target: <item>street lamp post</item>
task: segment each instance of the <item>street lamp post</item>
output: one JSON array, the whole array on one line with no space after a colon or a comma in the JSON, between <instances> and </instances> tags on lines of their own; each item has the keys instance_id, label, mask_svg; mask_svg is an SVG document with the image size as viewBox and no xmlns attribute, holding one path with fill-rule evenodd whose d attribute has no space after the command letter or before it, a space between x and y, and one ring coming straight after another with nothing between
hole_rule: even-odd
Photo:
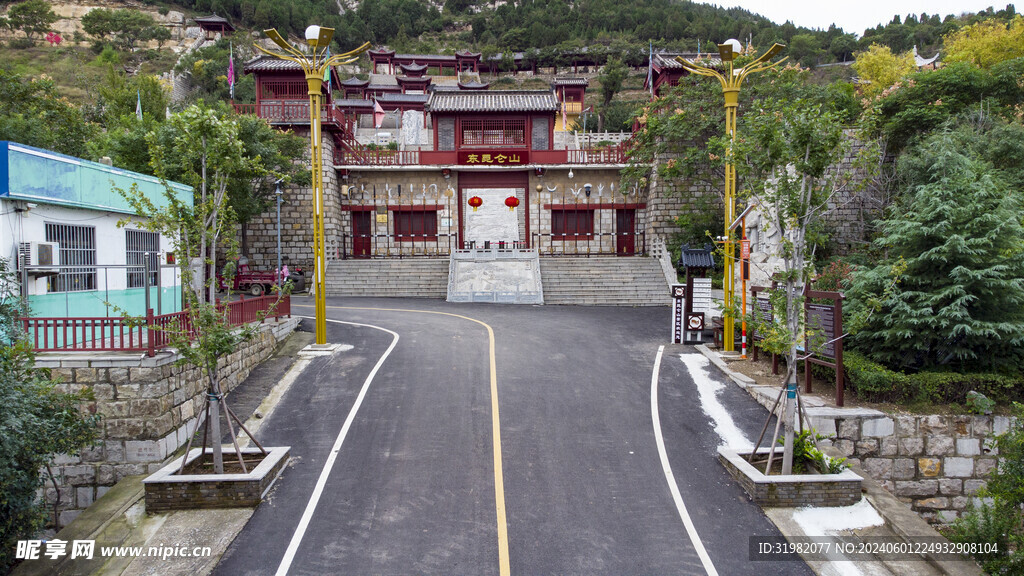
<instances>
[{"instance_id":1,"label":"street lamp post","mask_svg":"<svg viewBox=\"0 0 1024 576\"><path fill-rule=\"evenodd\" d=\"M773 62L768 61L783 49L784 45L776 43L767 51L742 68L734 69L734 60L743 48L738 40L731 39L718 46L722 62L728 64L728 71L724 74L712 68L698 65L678 55L676 59L688 72L716 78L722 86L726 116L726 132L733 143L736 138L736 118L740 88L743 80L750 74L770 69L782 63L786 58ZM734 298L735 278L734 266L735 250L730 228L735 219L736 189L736 172L731 145L726 157L725 171L724 212L725 232L723 264L725 269L723 282L724 300L726 306L731 306ZM735 326L733 317L725 315L724 324L723 347L725 351L735 351L734 334Z\"/></svg>"},{"instance_id":2,"label":"street lamp post","mask_svg":"<svg viewBox=\"0 0 1024 576\"><path fill-rule=\"evenodd\" d=\"M268 29L263 32L282 49L284 53L268 51L257 44L257 49L268 55L297 63L303 71L308 85L310 112L311 168L314 205L313 215L314 239L313 247L314 251L313 285L315 292L315 341L317 345L326 345L326 317L325 284L326 262L325 245L321 127L322 87L326 70L331 66L351 63L371 46L368 42L356 49L342 54L329 55L329 46L335 29L311 26L305 30L305 39L310 48L309 52L300 51L285 40L276 29Z\"/></svg>"}]
</instances>

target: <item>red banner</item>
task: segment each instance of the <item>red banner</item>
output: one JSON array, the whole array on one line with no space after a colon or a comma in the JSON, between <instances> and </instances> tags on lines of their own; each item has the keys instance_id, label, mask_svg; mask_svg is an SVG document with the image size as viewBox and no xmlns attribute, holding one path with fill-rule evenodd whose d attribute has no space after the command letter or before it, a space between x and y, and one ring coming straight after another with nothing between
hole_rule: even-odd
<instances>
[{"instance_id":1,"label":"red banner","mask_svg":"<svg viewBox=\"0 0 1024 576\"><path fill-rule=\"evenodd\" d=\"M529 163L529 154L527 150L495 150L487 151L477 150L469 151L463 150L458 152L458 164L463 165L511 166L521 165L525 165Z\"/></svg>"}]
</instances>

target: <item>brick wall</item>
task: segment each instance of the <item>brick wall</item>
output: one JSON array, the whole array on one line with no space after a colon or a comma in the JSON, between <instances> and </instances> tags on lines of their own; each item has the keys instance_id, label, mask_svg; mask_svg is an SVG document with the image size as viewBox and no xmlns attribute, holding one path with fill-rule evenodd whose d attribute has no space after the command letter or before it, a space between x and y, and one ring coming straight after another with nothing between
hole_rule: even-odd
<instances>
[{"instance_id":1,"label":"brick wall","mask_svg":"<svg viewBox=\"0 0 1024 576\"><path fill-rule=\"evenodd\" d=\"M134 354L95 353L41 354L37 357L36 366L50 368L53 378L61 381L57 388L66 391L92 390L96 400L89 408L102 416L100 438L96 446L84 449L79 457L57 456L51 468L58 478L58 489L48 482L41 495L51 511L59 493L59 524L65 526L124 476L149 473L158 469L163 461L186 443L188 434L195 426L195 418L203 406L206 383L196 367L173 365L178 358L176 353L164 351L151 358ZM220 361L223 391L229 391L246 378L251 370L273 352L277 343L289 334L298 323L297 317L264 324L256 337Z\"/></svg>"}]
</instances>

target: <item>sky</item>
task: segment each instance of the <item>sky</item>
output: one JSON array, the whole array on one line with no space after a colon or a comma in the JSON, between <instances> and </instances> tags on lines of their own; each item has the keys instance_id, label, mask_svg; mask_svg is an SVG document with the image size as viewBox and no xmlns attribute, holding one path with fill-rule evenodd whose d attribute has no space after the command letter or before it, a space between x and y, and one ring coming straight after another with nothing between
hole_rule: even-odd
<instances>
[{"instance_id":1,"label":"sky","mask_svg":"<svg viewBox=\"0 0 1024 576\"><path fill-rule=\"evenodd\" d=\"M996 11L1003 8L1013 0L996 1L990 0L872 0L840 1L820 0L815 1L797 0L723 0L701 3L718 5L724 7L741 7L754 13L760 14L779 24L789 20L799 27L827 29L832 23L860 37L865 29L888 23L899 13L901 19L908 14L940 14L943 18L948 14L958 15L964 12L977 12L992 6Z\"/></svg>"}]
</instances>

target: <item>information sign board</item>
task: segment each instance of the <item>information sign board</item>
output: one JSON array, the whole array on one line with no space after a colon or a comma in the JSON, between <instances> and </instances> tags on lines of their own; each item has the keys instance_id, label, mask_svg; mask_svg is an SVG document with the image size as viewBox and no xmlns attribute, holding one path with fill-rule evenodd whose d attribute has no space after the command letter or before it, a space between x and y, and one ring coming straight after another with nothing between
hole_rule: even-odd
<instances>
[{"instance_id":1,"label":"information sign board","mask_svg":"<svg viewBox=\"0 0 1024 576\"><path fill-rule=\"evenodd\" d=\"M710 278L692 278L692 284L691 305L690 311L696 313L702 313L706 315L712 313L712 287Z\"/></svg>"},{"instance_id":2,"label":"information sign board","mask_svg":"<svg viewBox=\"0 0 1024 576\"><path fill-rule=\"evenodd\" d=\"M808 332L808 345L813 353L830 358L835 358L835 305L808 304L806 312L806 328Z\"/></svg>"}]
</instances>

